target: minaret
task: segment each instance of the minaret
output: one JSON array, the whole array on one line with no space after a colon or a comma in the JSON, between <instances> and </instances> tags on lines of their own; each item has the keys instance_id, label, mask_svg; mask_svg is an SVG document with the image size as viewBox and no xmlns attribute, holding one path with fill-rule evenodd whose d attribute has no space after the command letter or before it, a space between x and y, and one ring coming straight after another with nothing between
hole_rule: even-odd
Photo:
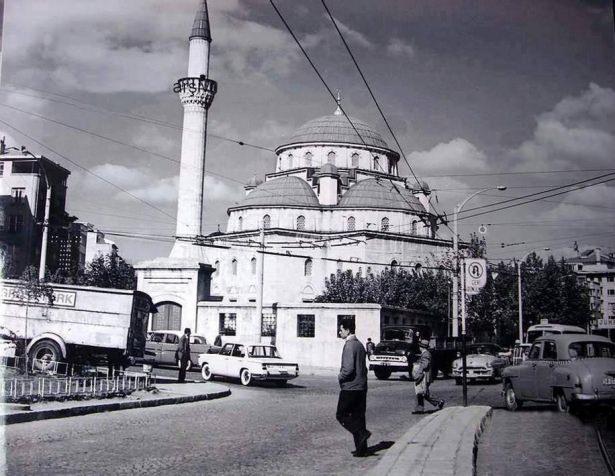
<instances>
[{"instance_id":1,"label":"minaret","mask_svg":"<svg viewBox=\"0 0 615 476\"><path fill-rule=\"evenodd\" d=\"M174 92L178 93L184 109L178 201L176 235L180 238L193 238L202 234L202 217L204 200L205 157L208 110L217 90L217 83L209 78L209 61L211 37L209 23L207 1L202 0L195 18L189 41L188 75L175 83Z\"/></svg>"}]
</instances>

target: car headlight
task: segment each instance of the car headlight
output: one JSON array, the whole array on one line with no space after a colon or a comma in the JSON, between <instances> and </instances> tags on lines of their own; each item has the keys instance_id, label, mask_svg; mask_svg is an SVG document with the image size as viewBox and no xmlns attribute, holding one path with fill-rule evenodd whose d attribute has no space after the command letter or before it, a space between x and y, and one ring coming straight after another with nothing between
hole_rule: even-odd
<instances>
[{"instance_id":1,"label":"car headlight","mask_svg":"<svg viewBox=\"0 0 615 476\"><path fill-rule=\"evenodd\" d=\"M492 367L492 363L491 361L487 361L485 365L486 365L487 368L491 368Z\"/></svg>"},{"instance_id":2,"label":"car headlight","mask_svg":"<svg viewBox=\"0 0 615 476\"><path fill-rule=\"evenodd\" d=\"M459 363L458 361L454 361L453 364L453 368L457 368L459 367Z\"/></svg>"}]
</instances>

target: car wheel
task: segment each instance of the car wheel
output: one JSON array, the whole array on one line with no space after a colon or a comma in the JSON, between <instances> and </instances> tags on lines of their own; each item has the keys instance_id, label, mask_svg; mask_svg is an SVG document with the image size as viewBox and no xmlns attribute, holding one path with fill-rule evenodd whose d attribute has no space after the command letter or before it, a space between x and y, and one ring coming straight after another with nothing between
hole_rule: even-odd
<instances>
[{"instance_id":1,"label":"car wheel","mask_svg":"<svg viewBox=\"0 0 615 476\"><path fill-rule=\"evenodd\" d=\"M240 378L241 384L245 386L249 386L252 382L252 377L250 371L247 369L242 369L240 373Z\"/></svg>"},{"instance_id":2,"label":"car wheel","mask_svg":"<svg viewBox=\"0 0 615 476\"><path fill-rule=\"evenodd\" d=\"M570 405L565 395L563 390L559 389L556 393L555 397L557 410L562 413L568 413L570 410Z\"/></svg>"},{"instance_id":3,"label":"car wheel","mask_svg":"<svg viewBox=\"0 0 615 476\"><path fill-rule=\"evenodd\" d=\"M187 363L186 367L186 371L190 371L192 366L192 362L189 360ZM176 362L177 367L180 368L181 368L181 361L178 359Z\"/></svg>"},{"instance_id":4,"label":"car wheel","mask_svg":"<svg viewBox=\"0 0 615 476\"><path fill-rule=\"evenodd\" d=\"M380 380L386 380L390 377L392 372L388 369L376 368L374 371L376 378Z\"/></svg>"},{"instance_id":5,"label":"car wheel","mask_svg":"<svg viewBox=\"0 0 615 476\"><path fill-rule=\"evenodd\" d=\"M208 363L205 363L202 365L201 372L203 380L208 381L213 380L213 375L211 371L210 367Z\"/></svg>"},{"instance_id":6,"label":"car wheel","mask_svg":"<svg viewBox=\"0 0 615 476\"><path fill-rule=\"evenodd\" d=\"M31 348L29 352L29 357L33 369L39 371L48 371L54 369L54 362L60 362L63 360L60 346L55 341L48 339L44 339L35 343Z\"/></svg>"},{"instance_id":7,"label":"car wheel","mask_svg":"<svg viewBox=\"0 0 615 476\"><path fill-rule=\"evenodd\" d=\"M510 411L515 411L522 406L522 401L518 400L515 392L513 387L511 383L507 383L504 390L504 395L506 408Z\"/></svg>"}]
</instances>

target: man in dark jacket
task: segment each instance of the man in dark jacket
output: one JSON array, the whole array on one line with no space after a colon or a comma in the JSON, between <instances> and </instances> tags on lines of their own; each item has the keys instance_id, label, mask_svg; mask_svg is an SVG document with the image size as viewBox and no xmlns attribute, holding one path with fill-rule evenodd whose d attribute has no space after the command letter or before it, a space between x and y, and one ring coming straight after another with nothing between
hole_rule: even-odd
<instances>
[{"instance_id":1,"label":"man in dark jacket","mask_svg":"<svg viewBox=\"0 0 615 476\"><path fill-rule=\"evenodd\" d=\"M368 452L367 440L372 435L366 428L365 416L366 408L367 382L366 352L362 344L355 336L355 322L348 320L340 324L339 335L346 340L343 348L340 372L338 378L341 390L339 396L336 417L340 424L353 435L356 451L352 453L358 457L366 456Z\"/></svg>"},{"instance_id":2,"label":"man in dark jacket","mask_svg":"<svg viewBox=\"0 0 615 476\"><path fill-rule=\"evenodd\" d=\"M415 391L417 402L415 409L412 414L420 414L424 413L424 401L427 400L431 405L435 406L439 411L445 405L445 401L437 398L430 393L430 387L432 379L432 372L431 363L432 357L429 348L429 340L421 339L419 345L421 352L420 357L413 367L412 376L414 380Z\"/></svg>"},{"instance_id":3,"label":"man in dark jacket","mask_svg":"<svg viewBox=\"0 0 615 476\"><path fill-rule=\"evenodd\" d=\"M185 327L184 334L180 337L178 347L176 353L177 359L179 362L179 370L178 383L185 383L186 370L190 359L190 343L191 329Z\"/></svg>"}]
</instances>

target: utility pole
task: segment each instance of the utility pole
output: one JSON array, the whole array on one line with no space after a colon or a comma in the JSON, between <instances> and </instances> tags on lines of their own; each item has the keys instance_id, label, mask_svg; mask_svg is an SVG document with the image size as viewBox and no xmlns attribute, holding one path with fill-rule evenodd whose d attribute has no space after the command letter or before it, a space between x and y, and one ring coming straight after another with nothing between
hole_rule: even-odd
<instances>
[{"instance_id":1,"label":"utility pole","mask_svg":"<svg viewBox=\"0 0 615 476\"><path fill-rule=\"evenodd\" d=\"M264 258L265 240L264 225L261 225L260 230L259 251L257 254L257 263L256 304L256 321L255 325L256 335L256 341L260 343L261 337L262 325L263 303L264 273Z\"/></svg>"},{"instance_id":2,"label":"utility pole","mask_svg":"<svg viewBox=\"0 0 615 476\"><path fill-rule=\"evenodd\" d=\"M41 248L39 268L39 272L38 276L39 280L44 280L45 276L46 263L48 243L49 219L51 202L52 188L46 173L45 172L46 182L46 191L45 208L43 225L43 230L41 244Z\"/></svg>"}]
</instances>

